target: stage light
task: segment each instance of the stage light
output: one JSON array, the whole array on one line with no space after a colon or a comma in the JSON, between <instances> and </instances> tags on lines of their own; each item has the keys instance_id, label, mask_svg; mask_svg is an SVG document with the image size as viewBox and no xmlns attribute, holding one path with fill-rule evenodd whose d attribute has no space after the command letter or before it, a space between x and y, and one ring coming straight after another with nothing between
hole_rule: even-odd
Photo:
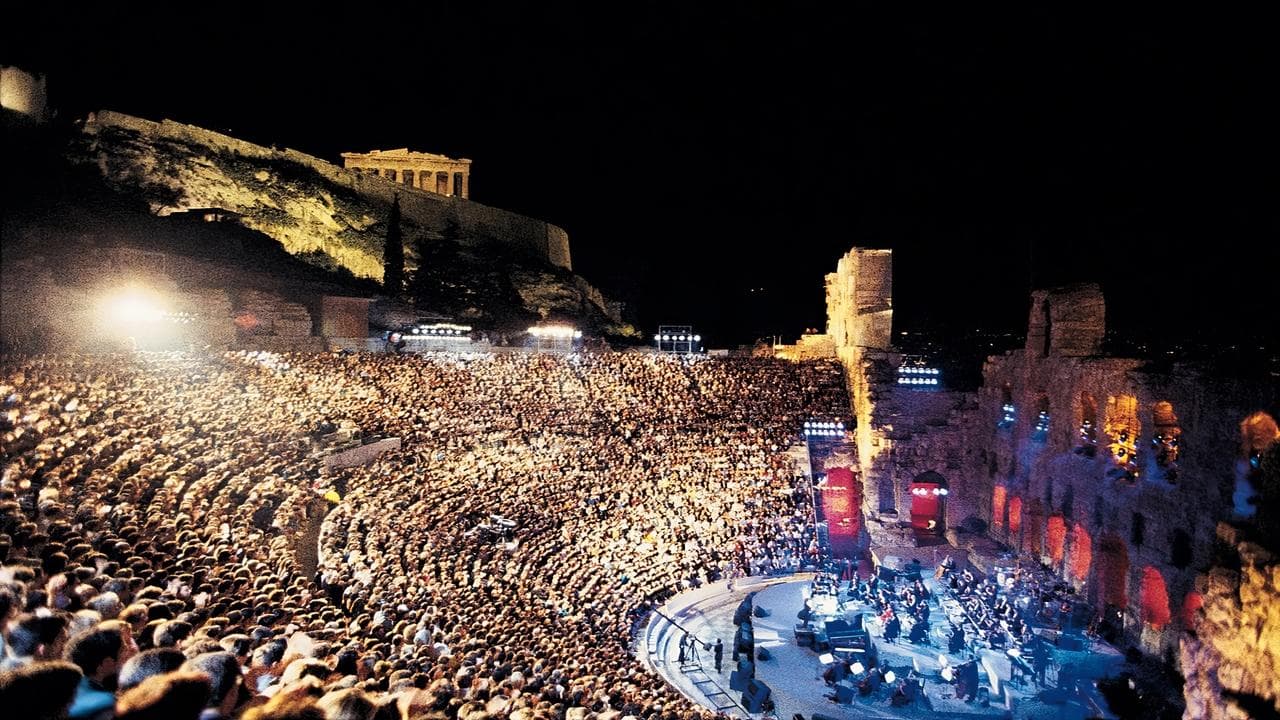
<instances>
[{"instance_id":1,"label":"stage light","mask_svg":"<svg viewBox=\"0 0 1280 720\"><path fill-rule=\"evenodd\" d=\"M949 661L945 654L941 654L938 656L938 660L941 667L945 667L948 665Z\"/></svg>"},{"instance_id":2,"label":"stage light","mask_svg":"<svg viewBox=\"0 0 1280 720\"><path fill-rule=\"evenodd\" d=\"M896 674L891 670L885 673L884 678L885 682L892 684L896 679Z\"/></svg>"},{"instance_id":3,"label":"stage light","mask_svg":"<svg viewBox=\"0 0 1280 720\"><path fill-rule=\"evenodd\" d=\"M945 666L941 671L941 675L944 680L948 682L953 681L954 677L954 670L949 666Z\"/></svg>"},{"instance_id":4,"label":"stage light","mask_svg":"<svg viewBox=\"0 0 1280 720\"><path fill-rule=\"evenodd\" d=\"M662 336L659 334L655 334L653 339L657 342L662 340Z\"/></svg>"},{"instance_id":5,"label":"stage light","mask_svg":"<svg viewBox=\"0 0 1280 720\"><path fill-rule=\"evenodd\" d=\"M113 324L123 327L135 327L142 324L158 321L164 313L160 307L157 297L152 293L136 287L132 287L123 290L109 298L106 304L106 310L108 318Z\"/></svg>"},{"instance_id":6,"label":"stage light","mask_svg":"<svg viewBox=\"0 0 1280 720\"><path fill-rule=\"evenodd\" d=\"M701 336L699 335L694 335L692 339L696 342L700 342L701 340Z\"/></svg>"},{"instance_id":7,"label":"stage light","mask_svg":"<svg viewBox=\"0 0 1280 720\"><path fill-rule=\"evenodd\" d=\"M852 665L851 670L853 674L862 674L865 670L865 668L861 662L856 662Z\"/></svg>"}]
</instances>

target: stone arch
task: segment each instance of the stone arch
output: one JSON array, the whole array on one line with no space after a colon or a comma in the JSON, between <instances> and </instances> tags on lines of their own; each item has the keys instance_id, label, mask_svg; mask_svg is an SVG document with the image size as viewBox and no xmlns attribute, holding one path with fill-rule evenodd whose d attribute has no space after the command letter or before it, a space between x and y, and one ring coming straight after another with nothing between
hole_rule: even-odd
<instances>
[{"instance_id":1,"label":"stone arch","mask_svg":"<svg viewBox=\"0 0 1280 720\"><path fill-rule=\"evenodd\" d=\"M939 472L927 471L916 476L910 484L911 502L911 521L913 530L918 534L940 535L945 532L945 504L949 491L948 482Z\"/></svg>"},{"instance_id":2,"label":"stone arch","mask_svg":"<svg viewBox=\"0 0 1280 720\"><path fill-rule=\"evenodd\" d=\"M1111 440L1110 448L1114 466L1112 475L1132 480L1138 476L1138 461L1137 438L1141 430L1141 425L1138 418L1136 397L1132 395L1109 396L1106 411L1105 431Z\"/></svg>"},{"instance_id":3,"label":"stone arch","mask_svg":"<svg viewBox=\"0 0 1280 720\"><path fill-rule=\"evenodd\" d=\"M1100 540L1096 556L1096 564L1099 598L1101 604L1122 608L1128 606L1127 582L1129 566L1128 550L1123 540L1113 534L1106 534Z\"/></svg>"},{"instance_id":4,"label":"stone arch","mask_svg":"<svg viewBox=\"0 0 1280 720\"><path fill-rule=\"evenodd\" d=\"M1152 407L1152 422L1153 426L1152 449L1156 466L1163 474L1166 481L1175 482L1177 475L1177 463L1182 449L1181 428L1172 404L1167 401L1158 401Z\"/></svg>"},{"instance_id":5,"label":"stone arch","mask_svg":"<svg viewBox=\"0 0 1280 720\"><path fill-rule=\"evenodd\" d=\"M1045 513L1044 506L1038 498L1032 498L1026 505L1024 510L1025 514L1024 522L1023 549L1038 557L1043 549L1043 539L1045 519Z\"/></svg>"},{"instance_id":6,"label":"stone arch","mask_svg":"<svg viewBox=\"0 0 1280 720\"><path fill-rule=\"evenodd\" d=\"M1061 514L1051 514L1046 523L1046 550L1052 563L1056 566L1064 561L1065 554L1067 530L1065 519Z\"/></svg>"},{"instance_id":7,"label":"stone arch","mask_svg":"<svg viewBox=\"0 0 1280 720\"><path fill-rule=\"evenodd\" d=\"M1194 546L1191 535L1185 530L1179 528L1174 530L1171 546L1171 555L1170 564L1179 569L1185 569L1191 565L1194 559Z\"/></svg>"},{"instance_id":8,"label":"stone arch","mask_svg":"<svg viewBox=\"0 0 1280 720\"><path fill-rule=\"evenodd\" d=\"M992 500L992 510L991 523L992 527L997 528L1004 527L1005 523L1005 508L1007 496L1007 487L1000 485L993 487Z\"/></svg>"},{"instance_id":9,"label":"stone arch","mask_svg":"<svg viewBox=\"0 0 1280 720\"><path fill-rule=\"evenodd\" d=\"M1088 532L1081 523L1076 523L1073 529L1070 551L1071 556L1069 566L1071 579L1079 583L1087 581L1092 562L1092 540Z\"/></svg>"},{"instance_id":10,"label":"stone arch","mask_svg":"<svg viewBox=\"0 0 1280 720\"><path fill-rule=\"evenodd\" d=\"M1045 394L1041 394L1037 399L1035 424L1032 436L1033 441L1040 442L1044 442L1047 440L1050 428L1050 419L1051 419L1049 398Z\"/></svg>"},{"instance_id":11,"label":"stone arch","mask_svg":"<svg viewBox=\"0 0 1280 720\"><path fill-rule=\"evenodd\" d=\"M1265 412L1257 411L1240 423L1242 454L1242 458L1238 461L1233 496L1234 511L1238 517L1253 517L1257 512L1260 499L1258 492L1262 476L1262 460L1265 455L1280 439L1280 431L1273 417Z\"/></svg>"},{"instance_id":12,"label":"stone arch","mask_svg":"<svg viewBox=\"0 0 1280 720\"><path fill-rule=\"evenodd\" d=\"M1010 383L1005 383L1001 390L1001 412L1000 419L997 424L997 428L1004 429L1012 428L1016 423L1016 406L1014 402L1012 389Z\"/></svg>"},{"instance_id":13,"label":"stone arch","mask_svg":"<svg viewBox=\"0 0 1280 720\"><path fill-rule=\"evenodd\" d=\"M1280 438L1280 431L1275 420L1268 413L1260 411L1254 413L1244 420L1240 425L1243 447L1246 458L1252 467L1257 468L1260 464L1260 459Z\"/></svg>"},{"instance_id":14,"label":"stone arch","mask_svg":"<svg viewBox=\"0 0 1280 720\"><path fill-rule=\"evenodd\" d=\"M1086 391L1082 391L1079 398L1080 408L1080 418L1076 452L1087 457L1095 457L1098 443L1098 404L1092 395Z\"/></svg>"},{"instance_id":15,"label":"stone arch","mask_svg":"<svg viewBox=\"0 0 1280 720\"><path fill-rule=\"evenodd\" d=\"M1170 622L1171 616L1166 585L1163 577L1159 571L1152 566L1146 566L1143 570L1140 588L1140 601L1141 617L1143 622L1157 629L1161 628Z\"/></svg>"},{"instance_id":16,"label":"stone arch","mask_svg":"<svg viewBox=\"0 0 1280 720\"><path fill-rule=\"evenodd\" d=\"M1198 616L1198 612L1203 605L1203 597L1200 593L1193 590L1187 593L1184 600L1181 612L1181 619L1183 626L1190 629L1196 627Z\"/></svg>"}]
</instances>

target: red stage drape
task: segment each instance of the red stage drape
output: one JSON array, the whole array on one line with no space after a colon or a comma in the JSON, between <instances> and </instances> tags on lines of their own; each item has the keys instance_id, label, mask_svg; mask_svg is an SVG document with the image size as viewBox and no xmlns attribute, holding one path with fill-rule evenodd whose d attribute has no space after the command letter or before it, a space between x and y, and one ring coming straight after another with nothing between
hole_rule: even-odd
<instances>
[{"instance_id":1,"label":"red stage drape","mask_svg":"<svg viewBox=\"0 0 1280 720\"><path fill-rule=\"evenodd\" d=\"M827 481L821 492L820 501L827 524L832 553L834 558L851 558L856 555L857 541L861 528L861 511L862 495L861 486L855 482L853 472L848 468L833 468L826 471Z\"/></svg>"}]
</instances>

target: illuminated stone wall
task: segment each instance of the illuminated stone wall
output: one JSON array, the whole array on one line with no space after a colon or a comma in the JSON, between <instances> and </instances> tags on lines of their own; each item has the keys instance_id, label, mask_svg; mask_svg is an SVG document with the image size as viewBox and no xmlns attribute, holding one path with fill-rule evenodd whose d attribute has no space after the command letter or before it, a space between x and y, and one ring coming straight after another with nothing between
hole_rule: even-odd
<instances>
[{"instance_id":1,"label":"illuminated stone wall","mask_svg":"<svg viewBox=\"0 0 1280 720\"><path fill-rule=\"evenodd\" d=\"M902 357L888 349L857 346L858 339L879 334L864 333L856 280L842 269L827 276L829 328L845 366L858 424L855 437L869 531L908 542L901 529L910 516L910 481L925 471L937 472L949 481L946 525L986 526L988 536L1045 563L1090 599L1100 613L1113 604L1115 626L1125 639L1151 653L1174 658L1190 606L1194 607L1202 590L1218 522L1235 516L1246 459L1239 423L1257 411L1276 412L1277 385L1262 378L1217 375L1189 365L1155 365L1143 360L1100 356L1106 313L1098 287L1083 285L1034 293L1026 348L987 359L977 394L912 390L895 384ZM856 251L841 262L858 268Z\"/></svg>"},{"instance_id":2,"label":"illuminated stone wall","mask_svg":"<svg viewBox=\"0 0 1280 720\"><path fill-rule=\"evenodd\" d=\"M1158 366L1136 359L1102 357L1094 354L1103 329L1093 324L1051 330L1048 355L1044 353L1043 334L1024 349L988 359L968 442L979 451L979 508L992 536L1049 564L1102 609L1108 602L1122 606L1124 635L1151 653L1172 654L1177 646L1184 602L1209 564L1216 524L1233 515L1232 495L1242 459L1239 423L1255 410L1275 409L1275 385L1255 379L1218 376L1191 366ZM1037 292L1029 324L1034 327L1045 303L1066 309L1082 294L1077 286L1062 293ZM1017 499L1022 520L1015 529L1009 518L1009 506ZM1165 623L1161 597L1167 597L1171 618ZM1103 311L1090 309L1091 322L1102 323ZM1065 538L1053 537L1053 527L1067 531ZM1170 454L1169 436L1178 441ZM1091 430L1081 427L1090 418Z\"/></svg>"},{"instance_id":3,"label":"illuminated stone wall","mask_svg":"<svg viewBox=\"0 0 1280 720\"><path fill-rule=\"evenodd\" d=\"M1234 529L1224 524L1219 529L1219 538L1229 547L1234 546L1239 566L1214 568L1202 581L1203 608L1189 617L1192 632L1183 635L1179 656L1185 679L1183 692L1186 705L1185 718L1200 720L1238 720L1280 713L1280 560L1255 544L1236 541Z\"/></svg>"}]
</instances>

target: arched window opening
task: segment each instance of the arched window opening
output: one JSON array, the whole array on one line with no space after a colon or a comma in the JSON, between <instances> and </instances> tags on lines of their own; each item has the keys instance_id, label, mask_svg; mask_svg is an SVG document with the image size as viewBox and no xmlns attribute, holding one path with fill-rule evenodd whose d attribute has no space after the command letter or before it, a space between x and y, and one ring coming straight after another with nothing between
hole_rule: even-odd
<instances>
[{"instance_id":1,"label":"arched window opening","mask_svg":"<svg viewBox=\"0 0 1280 720\"><path fill-rule=\"evenodd\" d=\"M1136 547L1141 547L1145 540L1145 516L1137 512L1133 512L1131 522L1131 543Z\"/></svg>"},{"instance_id":2,"label":"arched window opening","mask_svg":"<svg viewBox=\"0 0 1280 720\"><path fill-rule=\"evenodd\" d=\"M1026 505L1024 524L1025 530L1024 534L1023 549L1035 556L1039 556L1043 550L1044 513L1043 506L1039 499L1031 499Z\"/></svg>"},{"instance_id":3,"label":"arched window opening","mask_svg":"<svg viewBox=\"0 0 1280 720\"><path fill-rule=\"evenodd\" d=\"M1184 530L1178 529L1174 531L1171 550L1171 564L1178 569L1184 569L1188 567L1192 564L1194 557L1194 552L1191 535Z\"/></svg>"},{"instance_id":4,"label":"arched window opening","mask_svg":"<svg viewBox=\"0 0 1280 720\"><path fill-rule=\"evenodd\" d=\"M1257 513L1260 500L1259 490L1261 486L1263 457L1280 438L1280 432L1274 419L1266 413L1260 411L1253 414L1240 423L1243 457L1237 462L1235 476L1235 488L1233 494L1234 511L1238 517L1252 517Z\"/></svg>"},{"instance_id":5,"label":"arched window opening","mask_svg":"<svg viewBox=\"0 0 1280 720\"><path fill-rule=\"evenodd\" d=\"M1280 429L1273 418L1265 412L1256 412L1241 423L1242 438L1246 459L1248 463L1250 479L1256 481L1261 475L1261 460L1263 456L1280 438Z\"/></svg>"},{"instance_id":6,"label":"arched window opening","mask_svg":"<svg viewBox=\"0 0 1280 720\"><path fill-rule=\"evenodd\" d=\"M1006 383L1002 390L1002 397L1001 418L997 424L998 429L1008 429L1013 427L1016 422L1016 407L1013 401L1013 397L1011 387Z\"/></svg>"},{"instance_id":7,"label":"arched window opening","mask_svg":"<svg viewBox=\"0 0 1280 720\"><path fill-rule=\"evenodd\" d=\"M1032 436L1032 440L1039 443L1044 443L1048 437L1050 426L1050 421L1049 402L1047 397L1042 395L1038 400L1036 422Z\"/></svg>"},{"instance_id":8,"label":"arched window opening","mask_svg":"<svg viewBox=\"0 0 1280 720\"><path fill-rule=\"evenodd\" d=\"M1123 608L1128 605L1127 578L1129 563L1127 549L1123 541L1111 534L1101 539L1098 555L1098 577L1100 585L1101 599L1105 605Z\"/></svg>"},{"instance_id":9,"label":"arched window opening","mask_svg":"<svg viewBox=\"0 0 1280 720\"><path fill-rule=\"evenodd\" d=\"M992 503L992 518L991 522L992 526L998 528L1004 526L1004 514L1007 489L1003 486L997 486L993 488Z\"/></svg>"},{"instance_id":10,"label":"arched window opening","mask_svg":"<svg viewBox=\"0 0 1280 720\"><path fill-rule=\"evenodd\" d=\"M910 484L911 500L911 520L913 529L917 534L940 535L945 531L945 501L949 492L947 480L937 473L930 471L918 475Z\"/></svg>"},{"instance_id":11,"label":"arched window opening","mask_svg":"<svg viewBox=\"0 0 1280 720\"><path fill-rule=\"evenodd\" d=\"M1096 401L1088 392L1082 392L1080 399L1081 411L1081 418L1076 453L1092 458L1096 456L1098 441L1098 406Z\"/></svg>"},{"instance_id":12,"label":"arched window opening","mask_svg":"<svg viewBox=\"0 0 1280 720\"><path fill-rule=\"evenodd\" d=\"M1171 618L1167 591L1164 579L1158 570L1151 566L1146 566L1143 570L1140 593L1142 621L1157 629L1167 624Z\"/></svg>"},{"instance_id":13,"label":"arched window opening","mask_svg":"<svg viewBox=\"0 0 1280 720\"><path fill-rule=\"evenodd\" d=\"M1154 432L1152 440L1155 463L1162 473L1165 480L1171 483L1175 482L1177 477L1177 462L1182 449L1181 440L1181 430L1172 405L1166 401L1160 401L1153 406L1153 420Z\"/></svg>"},{"instance_id":14,"label":"arched window opening","mask_svg":"<svg viewBox=\"0 0 1280 720\"><path fill-rule=\"evenodd\" d=\"M1184 627L1189 628L1193 628L1197 625L1198 612L1203 606L1203 597L1199 592L1191 591L1185 597L1182 609L1181 617Z\"/></svg>"},{"instance_id":15,"label":"arched window opening","mask_svg":"<svg viewBox=\"0 0 1280 720\"><path fill-rule=\"evenodd\" d=\"M1077 523L1073 528L1071 544L1070 575L1075 581L1083 583L1088 579L1092 558L1092 540L1088 532L1081 524Z\"/></svg>"},{"instance_id":16,"label":"arched window opening","mask_svg":"<svg viewBox=\"0 0 1280 720\"><path fill-rule=\"evenodd\" d=\"M1020 497L1015 496L1009 501L1008 512L1008 529L1011 534L1015 535L1021 530L1022 510L1022 501Z\"/></svg>"},{"instance_id":17,"label":"arched window opening","mask_svg":"<svg viewBox=\"0 0 1280 720\"><path fill-rule=\"evenodd\" d=\"M1105 432L1112 440L1110 448L1114 466L1107 476L1132 482L1139 475L1138 454L1136 442L1141 427L1137 415L1137 404L1136 397L1129 395L1108 398Z\"/></svg>"},{"instance_id":18,"label":"arched window opening","mask_svg":"<svg viewBox=\"0 0 1280 720\"><path fill-rule=\"evenodd\" d=\"M1065 544L1067 533L1066 523L1062 515L1054 514L1048 518L1046 530L1047 553L1055 566L1061 563L1065 556Z\"/></svg>"}]
</instances>

